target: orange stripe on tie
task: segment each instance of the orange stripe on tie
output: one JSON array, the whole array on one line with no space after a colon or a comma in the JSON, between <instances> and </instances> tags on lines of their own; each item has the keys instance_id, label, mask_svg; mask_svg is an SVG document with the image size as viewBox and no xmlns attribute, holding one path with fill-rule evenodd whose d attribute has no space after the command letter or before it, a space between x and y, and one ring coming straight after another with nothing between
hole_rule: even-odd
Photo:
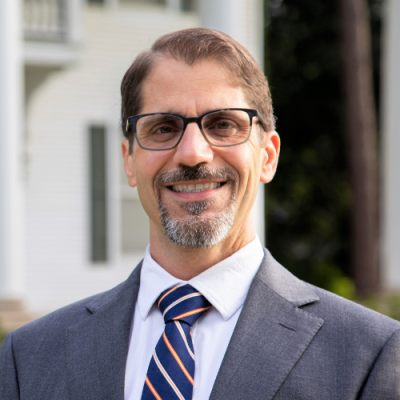
<instances>
[{"instance_id":1,"label":"orange stripe on tie","mask_svg":"<svg viewBox=\"0 0 400 400\"><path fill-rule=\"evenodd\" d=\"M158 303L158 307L159 306L162 300L172 292L176 290L176 289L180 287L181 286L176 286L171 289L161 297Z\"/></svg>"},{"instance_id":2,"label":"orange stripe on tie","mask_svg":"<svg viewBox=\"0 0 400 400\"><path fill-rule=\"evenodd\" d=\"M165 333L165 331L163 334L164 340L171 353L179 365L181 369L191 383L193 385L194 385L194 381L193 379L183 364L178 355L175 351L168 339Z\"/></svg>"},{"instance_id":3,"label":"orange stripe on tie","mask_svg":"<svg viewBox=\"0 0 400 400\"><path fill-rule=\"evenodd\" d=\"M186 317L192 315L196 314L209 309L211 306L207 307L201 308L194 310L190 311L173 318L173 320L178 320Z\"/></svg>"},{"instance_id":4,"label":"orange stripe on tie","mask_svg":"<svg viewBox=\"0 0 400 400\"><path fill-rule=\"evenodd\" d=\"M162 400L162 399L157 392L151 383L147 376L146 375L145 381L150 390L154 396L157 400Z\"/></svg>"}]
</instances>

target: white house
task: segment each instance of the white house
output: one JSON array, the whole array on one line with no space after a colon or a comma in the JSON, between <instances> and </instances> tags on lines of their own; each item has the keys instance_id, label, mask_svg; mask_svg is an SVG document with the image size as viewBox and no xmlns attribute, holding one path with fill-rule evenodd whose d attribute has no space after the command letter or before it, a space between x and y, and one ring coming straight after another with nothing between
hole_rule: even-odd
<instances>
[{"instance_id":1,"label":"white house","mask_svg":"<svg viewBox=\"0 0 400 400\"><path fill-rule=\"evenodd\" d=\"M128 186L123 173L120 152L121 132L119 126L120 97L119 88L122 76L136 55L144 49L149 48L156 38L165 33L192 26L207 26L225 31L247 46L261 63L263 56L263 0L203 0L199 2L183 0L14 0L0 2L0 298L0 314L10 329L24 322L27 315L35 317L77 300L111 288L126 278L142 257L148 241L148 223L135 190ZM263 241L263 196L260 190L255 216L258 234Z\"/></svg>"}]
</instances>

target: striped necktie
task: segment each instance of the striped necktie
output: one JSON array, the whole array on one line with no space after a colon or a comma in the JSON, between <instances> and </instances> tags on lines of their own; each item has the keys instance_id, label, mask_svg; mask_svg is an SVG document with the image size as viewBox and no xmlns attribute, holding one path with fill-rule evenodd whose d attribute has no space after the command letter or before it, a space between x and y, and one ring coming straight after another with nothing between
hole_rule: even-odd
<instances>
[{"instance_id":1,"label":"striped necktie","mask_svg":"<svg viewBox=\"0 0 400 400\"><path fill-rule=\"evenodd\" d=\"M155 348L148 368L141 400L178 400L188 400L192 398L194 380L195 362L194 350L190 331L190 327L196 322L199 317L212 306L196 289L188 285L174 287L163 292L156 301L163 315L165 323L165 329Z\"/></svg>"}]
</instances>

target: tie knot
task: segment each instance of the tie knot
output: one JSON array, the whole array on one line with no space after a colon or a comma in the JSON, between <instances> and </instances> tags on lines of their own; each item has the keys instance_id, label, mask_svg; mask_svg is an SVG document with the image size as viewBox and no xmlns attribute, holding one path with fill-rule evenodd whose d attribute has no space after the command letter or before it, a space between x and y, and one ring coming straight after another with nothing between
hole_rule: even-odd
<instances>
[{"instance_id":1,"label":"tie knot","mask_svg":"<svg viewBox=\"0 0 400 400\"><path fill-rule=\"evenodd\" d=\"M176 286L162 292L157 300L157 304L163 315L165 323L176 320L184 321L191 326L196 322L199 317L212 306L202 294L188 284L183 286Z\"/></svg>"}]
</instances>

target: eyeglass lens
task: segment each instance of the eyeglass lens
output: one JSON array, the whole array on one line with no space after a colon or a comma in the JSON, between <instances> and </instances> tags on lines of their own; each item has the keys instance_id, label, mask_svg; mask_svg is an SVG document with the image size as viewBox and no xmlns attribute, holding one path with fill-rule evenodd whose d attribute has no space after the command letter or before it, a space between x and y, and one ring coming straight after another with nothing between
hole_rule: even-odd
<instances>
[{"instance_id":1,"label":"eyeglass lens","mask_svg":"<svg viewBox=\"0 0 400 400\"><path fill-rule=\"evenodd\" d=\"M217 146L227 146L241 143L247 139L250 128L250 118L247 112L239 110L221 110L205 115L202 120L201 125L202 131L210 143ZM150 149L165 149L173 147L177 144L183 132L184 122L181 117L167 114L155 114L142 117L137 121L136 128L136 132L139 143L144 147Z\"/></svg>"}]
</instances>

